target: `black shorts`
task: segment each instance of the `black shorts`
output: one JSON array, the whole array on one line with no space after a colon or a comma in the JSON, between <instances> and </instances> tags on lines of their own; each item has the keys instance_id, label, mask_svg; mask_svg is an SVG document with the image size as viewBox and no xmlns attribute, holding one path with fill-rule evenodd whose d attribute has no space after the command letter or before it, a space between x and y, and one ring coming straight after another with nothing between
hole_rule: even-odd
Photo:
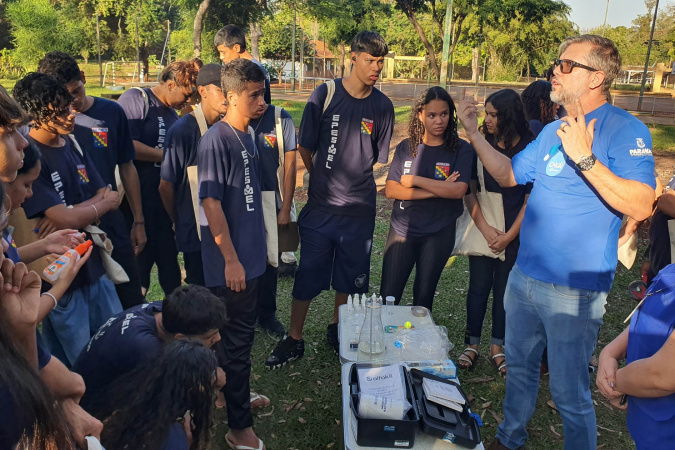
<instances>
[{"instance_id":1,"label":"black shorts","mask_svg":"<svg viewBox=\"0 0 675 450\"><path fill-rule=\"evenodd\" d=\"M375 222L375 216L348 216L331 214L313 208L305 207L298 218L301 245L299 266L295 276L293 291L293 298L300 300L312 300L324 290L330 289L331 285L335 291L343 293L366 293L369 289L370 260Z\"/></svg>"}]
</instances>

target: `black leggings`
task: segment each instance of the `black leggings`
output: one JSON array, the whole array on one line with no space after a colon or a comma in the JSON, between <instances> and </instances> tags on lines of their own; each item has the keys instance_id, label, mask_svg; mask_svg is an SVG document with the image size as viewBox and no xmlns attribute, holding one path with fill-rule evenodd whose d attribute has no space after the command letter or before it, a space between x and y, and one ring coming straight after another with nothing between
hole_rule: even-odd
<instances>
[{"instance_id":1,"label":"black leggings","mask_svg":"<svg viewBox=\"0 0 675 450\"><path fill-rule=\"evenodd\" d=\"M511 242L505 253L505 260L483 256L469 256L469 288L466 301L467 311L467 326L465 334L465 344L475 345L480 343L484 317L487 309L488 300L491 290L493 295L492 320L492 330L491 343L497 345L504 345L505 327L504 295L509 275L517 257L518 242Z\"/></svg>"},{"instance_id":2,"label":"black leggings","mask_svg":"<svg viewBox=\"0 0 675 450\"><path fill-rule=\"evenodd\" d=\"M383 258L382 277L380 292L383 297L392 296L396 299L396 305L400 302L404 289L414 266L417 268L413 288L413 304L426 307L431 310L437 285L443 270L453 250L455 237L455 225L454 223L433 234L420 237L405 237L398 235L394 229L390 227Z\"/></svg>"}]
</instances>

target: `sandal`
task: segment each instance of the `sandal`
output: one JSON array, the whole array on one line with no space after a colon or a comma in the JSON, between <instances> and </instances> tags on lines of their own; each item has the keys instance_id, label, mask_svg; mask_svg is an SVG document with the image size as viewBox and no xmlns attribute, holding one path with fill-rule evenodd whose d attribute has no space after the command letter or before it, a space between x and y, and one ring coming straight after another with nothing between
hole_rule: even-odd
<instances>
[{"instance_id":1,"label":"sandal","mask_svg":"<svg viewBox=\"0 0 675 450\"><path fill-rule=\"evenodd\" d=\"M507 366L504 353L499 353L492 355L490 358L491 363L494 369L502 376L506 376L507 373L506 368ZM503 358L501 361L501 363L497 363L496 358L500 358L499 357Z\"/></svg>"},{"instance_id":2,"label":"sandal","mask_svg":"<svg viewBox=\"0 0 675 450\"><path fill-rule=\"evenodd\" d=\"M458 364L460 367L469 371L472 371L474 368L479 355L479 351L471 347L467 347L459 357L457 362L463 362L467 363L466 365L462 364ZM473 352L474 356L472 357L470 353L466 352Z\"/></svg>"},{"instance_id":3,"label":"sandal","mask_svg":"<svg viewBox=\"0 0 675 450\"><path fill-rule=\"evenodd\" d=\"M252 447L244 445L236 445L233 441L232 443L229 432L225 435L225 439L229 447L233 450L262 450L265 448L263 443L261 439L258 438L258 447Z\"/></svg>"},{"instance_id":4,"label":"sandal","mask_svg":"<svg viewBox=\"0 0 675 450\"><path fill-rule=\"evenodd\" d=\"M270 399L266 396L252 391L250 391L250 399L251 409L263 408L267 406L271 403Z\"/></svg>"},{"instance_id":5,"label":"sandal","mask_svg":"<svg viewBox=\"0 0 675 450\"><path fill-rule=\"evenodd\" d=\"M250 399L251 409L263 408L267 406L271 403L270 399L266 396L252 391L250 393ZM218 409L225 409L226 405L224 398L220 392L217 399L216 398L215 407Z\"/></svg>"}]
</instances>

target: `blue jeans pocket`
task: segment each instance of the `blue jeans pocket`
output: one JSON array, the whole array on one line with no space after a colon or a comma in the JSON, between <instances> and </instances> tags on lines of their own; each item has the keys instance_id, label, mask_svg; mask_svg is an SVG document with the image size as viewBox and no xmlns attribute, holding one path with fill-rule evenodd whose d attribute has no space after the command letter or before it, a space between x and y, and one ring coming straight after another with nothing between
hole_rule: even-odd
<instances>
[{"instance_id":1,"label":"blue jeans pocket","mask_svg":"<svg viewBox=\"0 0 675 450\"><path fill-rule=\"evenodd\" d=\"M574 299L578 300L589 299L591 295L591 291L584 289L580 289L558 284L551 284L551 288L555 295L565 298L570 299Z\"/></svg>"}]
</instances>

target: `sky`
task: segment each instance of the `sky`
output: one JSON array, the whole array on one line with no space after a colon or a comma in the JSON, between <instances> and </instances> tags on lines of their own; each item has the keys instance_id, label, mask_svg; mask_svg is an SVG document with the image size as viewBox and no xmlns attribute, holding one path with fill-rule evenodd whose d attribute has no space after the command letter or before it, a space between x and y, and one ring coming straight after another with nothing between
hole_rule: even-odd
<instances>
[{"instance_id":1,"label":"sky","mask_svg":"<svg viewBox=\"0 0 675 450\"><path fill-rule=\"evenodd\" d=\"M570 19L578 25L581 31L587 30L603 25L604 17L607 4L607 0L562 0L572 8ZM643 0L609 0L609 9L607 17L607 24L614 27L619 26L630 26L633 19L647 11ZM675 3L673 0L661 0L659 6L660 11L664 6Z\"/></svg>"}]
</instances>

